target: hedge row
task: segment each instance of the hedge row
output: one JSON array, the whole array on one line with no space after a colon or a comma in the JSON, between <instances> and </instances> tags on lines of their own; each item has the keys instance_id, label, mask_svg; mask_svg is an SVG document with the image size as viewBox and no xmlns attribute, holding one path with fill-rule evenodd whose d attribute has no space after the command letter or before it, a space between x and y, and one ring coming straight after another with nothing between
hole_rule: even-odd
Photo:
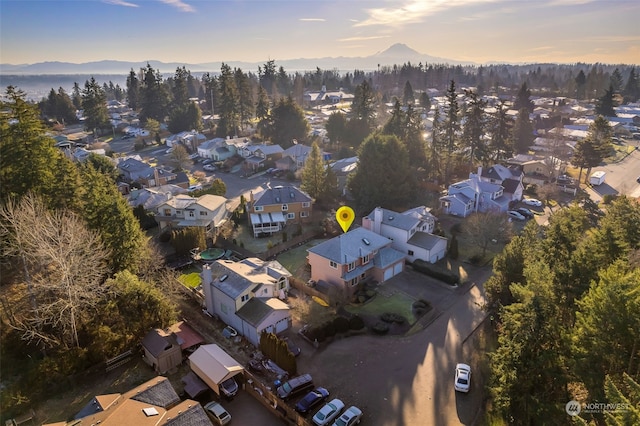
<instances>
[{"instance_id":1,"label":"hedge row","mask_svg":"<svg viewBox=\"0 0 640 426\"><path fill-rule=\"evenodd\" d=\"M442 281L450 285L454 285L459 283L459 276L456 274L449 271L439 269L435 267L431 264L420 259L416 259L412 264L413 269L417 271L425 274Z\"/></svg>"},{"instance_id":2,"label":"hedge row","mask_svg":"<svg viewBox=\"0 0 640 426\"><path fill-rule=\"evenodd\" d=\"M350 330L361 330L364 326L364 322L361 317L356 315L348 319L342 316L338 316L331 320L326 322L319 326L308 329L304 332L305 336L312 341L323 342L326 338L335 336L338 333L344 333Z\"/></svg>"}]
</instances>

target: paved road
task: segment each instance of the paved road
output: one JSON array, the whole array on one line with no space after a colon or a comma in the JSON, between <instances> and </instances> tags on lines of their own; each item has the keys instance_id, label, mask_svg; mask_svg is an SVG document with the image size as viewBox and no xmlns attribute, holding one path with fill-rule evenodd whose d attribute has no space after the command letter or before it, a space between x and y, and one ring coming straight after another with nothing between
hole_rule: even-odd
<instances>
[{"instance_id":1,"label":"paved road","mask_svg":"<svg viewBox=\"0 0 640 426\"><path fill-rule=\"evenodd\" d=\"M468 361L468 351L463 342L485 318L486 314L481 308L485 301L482 284L491 272L485 271L477 279L477 284L468 284L466 291L451 293L449 297L439 299L443 310L440 316L424 330L408 337L360 335L337 340L315 352L309 345L303 346L303 350L311 354L301 359L299 366L301 370L312 374L317 385L328 387L334 397L341 398L347 405L354 404L364 410L363 424L382 426L423 425L467 425L472 423L481 405L483 397L483 387L477 374L472 379L472 391L466 395L457 394L453 389L454 368L457 362ZM471 362L472 368L477 367Z\"/></svg>"},{"instance_id":2,"label":"paved road","mask_svg":"<svg viewBox=\"0 0 640 426\"><path fill-rule=\"evenodd\" d=\"M599 186L587 187L586 189L590 196L595 201L600 201L604 195L609 194L616 195L621 194L625 194L632 197L640 197L640 183L635 181L640 175L640 150L635 150L626 158L623 161L605 166L593 168L592 172L599 171L606 171L605 182Z\"/></svg>"}]
</instances>

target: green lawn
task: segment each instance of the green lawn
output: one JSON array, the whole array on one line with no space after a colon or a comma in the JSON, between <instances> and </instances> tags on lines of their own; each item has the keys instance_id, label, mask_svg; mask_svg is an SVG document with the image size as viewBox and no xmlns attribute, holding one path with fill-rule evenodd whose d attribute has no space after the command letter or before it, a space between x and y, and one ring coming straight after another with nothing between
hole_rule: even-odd
<instances>
[{"instance_id":1,"label":"green lawn","mask_svg":"<svg viewBox=\"0 0 640 426\"><path fill-rule=\"evenodd\" d=\"M395 313L405 317L409 324L415 323L416 319L413 314L412 309L412 305L415 299L404 293L396 293L389 297L378 294L371 300L362 306L354 306L350 305L345 307L347 311L353 314L358 314L378 316L384 313Z\"/></svg>"},{"instance_id":2,"label":"green lawn","mask_svg":"<svg viewBox=\"0 0 640 426\"><path fill-rule=\"evenodd\" d=\"M191 288L195 288L201 284L202 280L200 274L201 271L195 267L190 267L190 268L183 270L181 274L178 279L181 283L187 287Z\"/></svg>"},{"instance_id":3,"label":"green lawn","mask_svg":"<svg viewBox=\"0 0 640 426\"><path fill-rule=\"evenodd\" d=\"M304 273L306 269L307 262L306 258L308 254L306 250L326 240L310 240L310 241L300 246L291 249L277 256L277 260L290 272L297 278L304 279Z\"/></svg>"}]
</instances>

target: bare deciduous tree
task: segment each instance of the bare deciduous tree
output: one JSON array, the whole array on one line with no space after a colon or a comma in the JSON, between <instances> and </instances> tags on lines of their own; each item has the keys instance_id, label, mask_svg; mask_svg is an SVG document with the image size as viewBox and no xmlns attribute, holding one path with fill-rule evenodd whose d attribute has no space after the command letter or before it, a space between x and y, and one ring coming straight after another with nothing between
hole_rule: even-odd
<instances>
[{"instance_id":1,"label":"bare deciduous tree","mask_svg":"<svg viewBox=\"0 0 640 426\"><path fill-rule=\"evenodd\" d=\"M107 273L108 252L102 243L98 234L89 230L78 216L68 211L49 211L40 198L28 194L19 201L10 200L0 210L0 234L6 243L3 247L3 255L21 262L27 289L21 300L22 307L13 306L14 322L12 326L20 331L24 340L50 347L78 346L78 327L92 315L92 310L105 294L101 284Z\"/></svg>"},{"instance_id":2,"label":"bare deciduous tree","mask_svg":"<svg viewBox=\"0 0 640 426\"><path fill-rule=\"evenodd\" d=\"M482 256L484 257L488 247L492 242L503 241L507 240L512 235L512 228L508 218L504 213L485 212L473 213L473 214L467 218L463 225L463 233L470 243L482 249Z\"/></svg>"}]
</instances>

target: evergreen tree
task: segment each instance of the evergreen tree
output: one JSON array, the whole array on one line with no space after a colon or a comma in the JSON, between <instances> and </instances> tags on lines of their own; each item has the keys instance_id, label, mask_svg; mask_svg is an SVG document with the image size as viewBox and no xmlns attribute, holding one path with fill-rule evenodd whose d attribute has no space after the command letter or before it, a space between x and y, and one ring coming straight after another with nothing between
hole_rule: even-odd
<instances>
[{"instance_id":1,"label":"evergreen tree","mask_svg":"<svg viewBox=\"0 0 640 426\"><path fill-rule=\"evenodd\" d=\"M82 98L81 89L78 83L74 81L74 84L72 92L72 102L74 106L75 110L80 110L82 107Z\"/></svg>"},{"instance_id":2,"label":"evergreen tree","mask_svg":"<svg viewBox=\"0 0 640 426\"><path fill-rule=\"evenodd\" d=\"M610 85L608 89L605 92L603 96L599 98L596 104L595 113L606 117L617 117L614 109L615 105L614 96L614 88Z\"/></svg>"},{"instance_id":3,"label":"evergreen tree","mask_svg":"<svg viewBox=\"0 0 640 426\"><path fill-rule=\"evenodd\" d=\"M419 102L420 106L426 111L430 111L431 107L431 101L427 93L423 91L420 95Z\"/></svg>"},{"instance_id":4,"label":"evergreen tree","mask_svg":"<svg viewBox=\"0 0 640 426\"><path fill-rule=\"evenodd\" d=\"M624 101L628 103L629 102L633 102L637 101L640 97L640 81L636 75L635 68L631 68L629 76L623 92L624 96Z\"/></svg>"},{"instance_id":5,"label":"evergreen tree","mask_svg":"<svg viewBox=\"0 0 640 426\"><path fill-rule=\"evenodd\" d=\"M236 68L234 71L235 84L237 89L239 98L238 101L238 109L240 124L243 128L247 125L249 125L254 115L254 103L252 94L252 90L249 78L240 68Z\"/></svg>"},{"instance_id":6,"label":"evergreen tree","mask_svg":"<svg viewBox=\"0 0 640 426\"><path fill-rule=\"evenodd\" d=\"M144 124L149 117L163 123L168 113L168 106L170 102L170 94L163 82L162 75L147 63L146 68L142 69L143 79L140 90L139 104L141 120Z\"/></svg>"},{"instance_id":7,"label":"evergreen tree","mask_svg":"<svg viewBox=\"0 0 640 426\"><path fill-rule=\"evenodd\" d=\"M487 148L484 141L485 131L487 124L484 110L487 104L487 102L480 98L476 92L467 90L465 93L468 98L467 106L465 114L466 120L463 128L462 141L465 147L469 149L469 164L473 165L475 161L479 161L484 164L488 164L488 155Z\"/></svg>"},{"instance_id":8,"label":"evergreen tree","mask_svg":"<svg viewBox=\"0 0 640 426\"><path fill-rule=\"evenodd\" d=\"M532 101L530 100L531 92L527 87L526 81L524 82L521 87L516 97L514 104L514 109L519 111L525 108L529 114L533 113L534 105Z\"/></svg>"},{"instance_id":9,"label":"evergreen tree","mask_svg":"<svg viewBox=\"0 0 640 426\"><path fill-rule=\"evenodd\" d=\"M513 128L513 142L515 151L519 153L527 153L535 138L533 125L529 117L529 112L525 109L520 109Z\"/></svg>"},{"instance_id":10,"label":"evergreen tree","mask_svg":"<svg viewBox=\"0 0 640 426\"><path fill-rule=\"evenodd\" d=\"M90 162L82 167L81 173L83 184L81 198L81 213L89 228L97 231L105 245L110 250L109 265L110 269L115 272L127 269L131 271L136 272L142 260L147 256L146 247L146 239L139 224L126 200L108 177L93 167Z\"/></svg>"},{"instance_id":11,"label":"evergreen tree","mask_svg":"<svg viewBox=\"0 0 640 426\"><path fill-rule=\"evenodd\" d=\"M258 89L258 98L256 103L255 110L256 119L258 120L257 129L261 136L266 139L270 138L272 125L270 115L270 104L269 99L267 93L261 85Z\"/></svg>"},{"instance_id":12,"label":"evergreen tree","mask_svg":"<svg viewBox=\"0 0 640 426\"><path fill-rule=\"evenodd\" d=\"M458 144L458 133L460 129L460 111L458 103L455 83L452 79L445 95L446 103L445 117L441 127L444 152L445 170L445 184L448 184L450 175L453 156Z\"/></svg>"},{"instance_id":13,"label":"evergreen tree","mask_svg":"<svg viewBox=\"0 0 640 426\"><path fill-rule=\"evenodd\" d=\"M589 127L587 137L578 141L575 147L574 153L571 160L572 165L580 169L578 180L581 179L583 169L587 167L587 179L590 174L591 168L599 165L606 157L610 155L612 147L611 143L611 139L613 132L607 120L599 115Z\"/></svg>"},{"instance_id":14,"label":"evergreen tree","mask_svg":"<svg viewBox=\"0 0 640 426\"><path fill-rule=\"evenodd\" d=\"M325 128L327 132L327 136L332 144L339 145L346 137L347 120L345 114L338 112L333 112L328 118L325 124Z\"/></svg>"},{"instance_id":15,"label":"evergreen tree","mask_svg":"<svg viewBox=\"0 0 640 426\"><path fill-rule=\"evenodd\" d=\"M620 72L619 68L616 68L612 74L611 77L610 83L614 93L621 93L624 84L622 75Z\"/></svg>"},{"instance_id":16,"label":"evergreen tree","mask_svg":"<svg viewBox=\"0 0 640 426\"><path fill-rule=\"evenodd\" d=\"M579 100L584 100L586 97L586 79L587 81L585 74L581 69L575 79L576 89L576 98Z\"/></svg>"},{"instance_id":17,"label":"evergreen tree","mask_svg":"<svg viewBox=\"0 0 640 426\"><path fill-rule=\"evenodd\" d=\"M173 97L172 106L176 107L180 107L185 106L189 103L189 91L187 85L187 80L190 73L184 66L182 68L178 67L173 77L170 82L172 83L172 93Z\"/></svg>"},{"instance_id":18,"label":"evergreen tree","mask_svg":"<svg viewBox=\"0 0 640 426\"><path fill-rule=\"evenodd\" d=\"M239 126L239 97L233 73L229 65L223 63L221 66L221 73L218 80L220 94L217 114L220 116L216 132L217 137L224 137L238 134Z\"/></svg>"},{"instance_id":19,"label":"evergreen tree","mask_svg":"<svg viewBox=\"0 0 640 426\"><path fill-rule=\"evenodd\" d=\"M293 100L290 96L281 98L271 112L272 122L272 131L271 140L285 149L293 145L294 141L302 142L306 140L310 130L310 126L305 117L304 112Z\"/></svg>"},{"instance_id":20,"label":"evergreen tree","mask_svg":"<svg viewBox=\"0 0 640 426\"><path fill-rule=\"evenodd\" d=\"M489 152L493 153L492 158L493 163L510 157L513 150L511 132L512 134L512 123L507 115L508 107L506 106L504 100L496 107L496 113L490 118L488 126L490 135Z\"/></svg>"},{"instance_id":21,"label":"evergreen tree","mask_svg":"<svg viewBox=\"0 0 640 426\"><path fill-rule=\"evenodd\" d=\"M302 169L301 182L301 189L315 199L317 199L321 196L325 183L325 167L321 152L316 142L313 142L311 152L307 158L304 168Z\"/></svg>"},{"instance_id":22,"label":"evergreen tree","mask_svg":"<svg viewBox=\"0 0 640 426\"><path fill-rule=\"evenodd\" d=\"M348 186L360 211L367 212L378 206L392 209L405 207L416 198L416 184L414 175L411 171L407 149L396 136L373 134L365 140L358 151L359 163L356 172L349 176Z\"/></svg>"},{"instance_id":23,"label":"evergreen tree","mask_svg":"<svg viewBox=\"0 0 640 426\"><path fill-rule=\"evenodd\" d=\"M82 94L82 102L85 120L85 128L90 131L94 132L98 131L99 132L105 129L110 129L110 124L106 101L106 97L104 91L96 81L94 77L91 77L91 79L85 82L85 87Z\"/></svg>"},{"instance_id":24,"label":"evergreen tree","mask_svg":"<svg viewBox=\"0 0 640 426\"><path fill-rule=\"evenodd\" d=\"M433 179L439 179L442 175L442 165L443 161L442 154L442 146L443 142L440 119L440 111L438 107L436 107L434 112L433 123L431 134L431 140L427 148L426 168L428 176Z\"/></svg>"},{"instance_id":25,"label":"evergreen tree","mask_svg":"<svg viewBox=\"0 0 640 426\"><path fill-rule=\"evenodd\" d=\"M413 90L411 85L409 81L406 81L404 88L403 103L405 105L414 104L415 102L415 98Z\"/></svg>"},{"instance_id":26,"label":"evergreen tree","mask_svg":"<svg viewBox=\"0 0 640 426\"><path fill-rule=\"evenodd\" d=\"M135 70L131 69L127 77L126 83L127 93L127 101L128 105L132 110L137 111L140 105L140 82L137 76Z\"/></svg>"},{"instance_id":27,"label":"evergreen tree","mask_svg":"<svg viewBox=\"0 0 640 426\"><path fill-rule=\"evenodd\" d=\"M2 198L5 202L8 197L20 198L29 192L41 193L50 191L54 173L50 166L50 160L60 154L54 147L54 141L47 136L43 125L40 119L40 114L36 106L27 102L25 93L9 85L6 90L6 94L0 105L5 113L0 114L0 188L2 188Z\"/></svg>"},{"instance_id":28,"label":"evergreen tree","mask_svg":"<svg viewBox=\"0 0 640 426\"><path fill-rule=\"evenodd\" d=\"M357 86L354 95L352 106L352 110L353 118L360 120L364 123L368 130L367 135L373 127L375 111L375 106L376 96L373 90L367 81L364 81L363 83Z\"/></svg>"}]
</instances>

